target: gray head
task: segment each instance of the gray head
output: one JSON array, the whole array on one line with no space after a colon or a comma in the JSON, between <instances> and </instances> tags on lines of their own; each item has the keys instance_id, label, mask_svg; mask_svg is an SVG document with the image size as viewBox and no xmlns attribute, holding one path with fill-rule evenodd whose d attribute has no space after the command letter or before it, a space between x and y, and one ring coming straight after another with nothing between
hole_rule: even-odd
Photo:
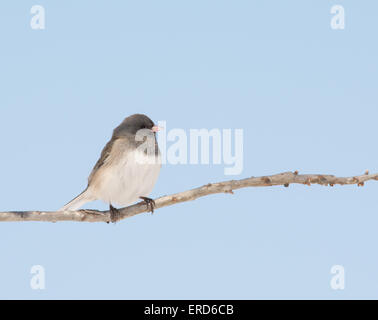
<instances>
[{"instance_id":1,"label":"gray head","mask_svg":"<svg viewBox=\"0 0 378 320\"><path fill-rule=\"evenodd\" d=\"M143 114L134 114L124 119L124 121L116 128L115 128L113 133L113 137L116 137L128 135L135 135L139 130L144 129L148 129L155 133L158 129L158 128L150 118Z\"/></svg>"}]
</instances>

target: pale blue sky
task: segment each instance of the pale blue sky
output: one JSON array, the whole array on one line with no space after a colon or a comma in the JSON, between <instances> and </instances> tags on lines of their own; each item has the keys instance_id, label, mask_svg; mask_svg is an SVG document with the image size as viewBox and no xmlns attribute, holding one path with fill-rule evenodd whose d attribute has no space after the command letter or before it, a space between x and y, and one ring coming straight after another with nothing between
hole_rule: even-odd
<instances>
[{"instance_id":1,"label":"pale blue sky","mask_svg":"<svg viewBox=\"0 0 378 320\"><path fill-rule=\"evenodd\" d=\"M0 4L1 55L0 64L0 176L1 210L56 210L83 189L88 175L115 126L131 113L147 113L154 121L165 120L168 128L244 128L244 172L238 178L298 170L303 173L327 173L339 175L358 175L365 171L378 172L376 140L378 108L378 86L377 1L326 0L246 1L199 0L119 1L5 1ZM78 223L0 223L0 298L154 298L245 298L378 298L378 259L376 253L378 237L377 183L370 182L363 188L351 186L329 188L300 186L242 189L231 195L217 195L158 210L155 215L143 214L113 225ZM155 197L230 178L224 175L222 166L165 165L153 193ZM30 267L43 264L46 271L46 290L38 291L30 289ZM37 3L46 8L46 30L30 29L30 8ZM336 264L344 265L346 273L344 291L330 289L330 268ZM336 4L343 4L346 13L345 30L332 30L330 8ZM104 203L91 203L87 207L105 209Z\"/></svg>"}]
</instances>

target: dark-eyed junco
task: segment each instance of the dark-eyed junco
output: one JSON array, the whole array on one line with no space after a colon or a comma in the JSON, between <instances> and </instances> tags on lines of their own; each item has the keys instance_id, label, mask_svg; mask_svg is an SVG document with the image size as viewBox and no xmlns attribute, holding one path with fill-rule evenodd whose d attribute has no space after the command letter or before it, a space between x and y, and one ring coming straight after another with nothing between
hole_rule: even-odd
<instances>
[{"instance_id":1,"label":"dark-eyed junco","mask_svg":"<svg viewBox=\"0 0 378 320\"><path fill-rule=\"evenodd\" d=\"M161 167L160 152L157 144L156 133L159 129L150 118L142 114L135 114L126 118L118 127L114 129L112 137L102 151L100 158L95 165L88 179L88 185L86 189L62 208L59 210L76 210L86 203L95 200L101 200L109 204L111 213L111 218L114 223L118 219L117 210L112 205L126 206L135 202L140 198L145 201L151 212L153 212L154 204L153 200L147 197L152 190L157 180Z\"/></svg>"}]
</instances>

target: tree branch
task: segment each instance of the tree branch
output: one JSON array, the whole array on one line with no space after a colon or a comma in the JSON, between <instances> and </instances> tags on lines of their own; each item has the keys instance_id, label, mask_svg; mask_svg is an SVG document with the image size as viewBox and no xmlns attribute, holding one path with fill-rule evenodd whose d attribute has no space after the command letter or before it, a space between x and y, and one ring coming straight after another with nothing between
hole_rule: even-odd
<instances>
[{"instance_id":1,"label":"tree branch","mask_svg":"<svg viewBox=\"0 0 378 320\"><path fill-rule=\"evenodd\" d=\"M378 174L370 174L367 170L364 175L349 177L336 177L332 175L314 174L299 174L297 172L286 172L270 176L254 177L238 180L233 180L216 183L210 183L201 187L178 193L158 198L155 201L156 204L155 209L161 208L183 202L191 201L209 195L219 193L233 193L233 190L249 187L262 187L282 185L286 187L293 183L306 185L319 184L324 186L345 185L352 185L363 186L365 181L372 180L378 180ZM62 221L95 222L110 222L110 211L86 210L78 210L76 211L58 211L54 212L34 211L18 211L0 212L0 221L16 222L17 221L47 221L51 222ZM120 209L119 211L121 220L147 211L146 203L143 202Z\"/></svg>"}]
</instances>

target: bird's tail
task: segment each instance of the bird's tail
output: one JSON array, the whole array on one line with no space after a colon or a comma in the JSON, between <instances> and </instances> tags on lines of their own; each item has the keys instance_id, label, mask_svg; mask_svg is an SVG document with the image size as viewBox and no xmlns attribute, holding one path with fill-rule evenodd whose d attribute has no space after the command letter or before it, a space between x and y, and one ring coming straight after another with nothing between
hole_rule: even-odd
<instances>
[{"instance_id":1,"label":"bird's tail","mask_svg":"<svg viewBox=\"0 0 378 320\"><path fill-rule=\"evenodd\" d=\"M68 210L73 211L78 209L83 205L86 203L94 200L94 198L91 194L88 188L85 189L85 190L76 197L69 202L60 209L59 211L63 211Z\"/></svg>"}]
</instances>

